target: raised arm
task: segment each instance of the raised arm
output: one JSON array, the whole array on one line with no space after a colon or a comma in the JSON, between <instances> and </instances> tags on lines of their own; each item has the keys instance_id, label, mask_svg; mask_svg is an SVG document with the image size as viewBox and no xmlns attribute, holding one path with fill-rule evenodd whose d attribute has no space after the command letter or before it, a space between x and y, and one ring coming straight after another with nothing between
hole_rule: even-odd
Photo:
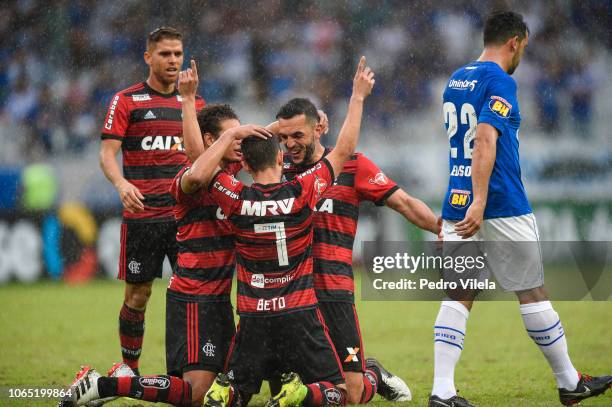
<instances>
[{"instance_id":1,"label":"raised arm","mask_svg":"<svg viewBox=\"0 0 612 407\"><path fill-rule=\"evenodd\" d=\"M183 133L183 142L187 156L191 162L195 162L198 157L204 152L204 144L202 138L201 131L197 120L196 99L196 95L199 82L197 68L195 61L191 59L191 68L179 73L178 87L182 101Z\"/></svg>"},{"instance_id":2,"label":"raised arm","mask_svg":"<svg viewBox=\"0 0 612 407\"><path fill-rule=\"evenodd\" d=\"M196 159L192 166L181 179L181 187L185 193L191 193L194 189L201 188L206 188L216 173L221 169L220 164L227 149L232 147L232 143L236 140L241 140L247 137L256 136L266 138L274 136L263 127L254 125L243 125L226 130L219 138Z\"/></svg>"},{"instance_id":3,"label":"raised arm","mask_svg":"<svg viewBox=\"0 0 612 407\"><path fill-rule=\"evenodd\" d=\"M375 83L373 71L365 65L365 57L361 56L353 82L353 89L348 108L346 117L341 129L335 146L331 153L326 157L332 166L335 175L340 174L345 163L355 151L359 136L363 110L363 104L365 99L370 93Z\"/></svg>"}]
</instances>

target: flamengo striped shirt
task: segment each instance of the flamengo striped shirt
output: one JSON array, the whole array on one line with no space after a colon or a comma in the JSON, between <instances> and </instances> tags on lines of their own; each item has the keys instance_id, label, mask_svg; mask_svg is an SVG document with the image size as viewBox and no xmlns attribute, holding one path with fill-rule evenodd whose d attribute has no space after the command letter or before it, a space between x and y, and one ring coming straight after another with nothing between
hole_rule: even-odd
<instances>
[{"instance_id":1,"label":"flamengo striped shirt","mask_svg":"<svg viewBox=\"0 0 612 407\"><path fill-rule=\"evenodd\" d=\"M360 201L372 201L378 206L384 205L387 198L399 189L396 183L385 175L380 168L361 153L356 153L345 164L342 171L332 186L326 190L317 204L314 219L314 242L313 246L314 268L314 283L318 300L322 302L343 302L354 303L354 281L352 265L353 246L357 229ZM312 166L296 166L291 160L291 155L285 154L283 172L286 179L291 181L298 174ZM324 156L332 150L326 149Z\"/></svg>"},{"instance_id":2,"label":"flamengo striped shirt","mask_svg":"<svg viewBox=\"0 0 612 407\"><path fill-rule=\"evenodd\" d=\"M205 189L201 189L192 194L183 193L180 183L182 177L190 167L184 167L175 178L170 191L177 203L174 208L174 212L177 225L177 239L178 253L177 266L168 286L168 294L179 300L194 302L219 302L230 301L231 284L236 262L235 257L235 245L233 232L225 215L219 206ZM237 163L228 166L227 171L231 174L235 174L241 170L241 164Z\"/></svg>"},{"instance_id":3,"label":"flamengo striped shirt","mask_svg":"<svg viewBox=\"0 0 612 407\"><path fill-rule=\"evenodd\" d=\"M162 94L149 87L145 81L115 94L110 103L102 129L101 140L114 139L122 142L123 175L131 183L137 187L144 196L144 211L140 213L130 213L124 209L123 214L124 221L158 222L175 220L172 212L175 202L169 191L172 181L180 169L189 162L183 150L182 139L181 99L177 89L171 94ZM196 96L196 110L202 109L206 103L201 97Z\"/></svg>"},{"instance_id":4,"label":"flamengo striped shirt","mask_svg":"<svg viewBox=\"0 0 612 407\"><path fill-rule=\"evenodd\" d=\"M296 176L293 181L266 185L256 184L246 186L226 172L217 173L208 187L213 198L227 215L236 237L236 253L238 280L238 294L237 307L239 315L267 316L315 307L317 303L313 282L313 262L311 251L313 236L313 210L321 195L334 181L332 165L325 158L307 171Z\"/></svg>"}]
</instances>

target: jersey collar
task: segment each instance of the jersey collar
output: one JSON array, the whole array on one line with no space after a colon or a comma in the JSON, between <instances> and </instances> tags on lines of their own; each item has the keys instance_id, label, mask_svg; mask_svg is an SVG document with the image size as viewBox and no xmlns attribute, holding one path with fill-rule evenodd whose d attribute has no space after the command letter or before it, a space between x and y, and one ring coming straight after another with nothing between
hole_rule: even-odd
<instances>
[{"instance_id":1,"label":"jersey collar","mask_svg":"<svg viewBox=\"0 0 612 407\"><path fill-rule=\"evenodd\" d=\"M154 94L161 97L166 98L171 98L176 96L179 94L176 85L174 91L170 93L161 93L150 87L146 81L144 81L143 84L148 93Z\"/></svg>"}]
</instances>

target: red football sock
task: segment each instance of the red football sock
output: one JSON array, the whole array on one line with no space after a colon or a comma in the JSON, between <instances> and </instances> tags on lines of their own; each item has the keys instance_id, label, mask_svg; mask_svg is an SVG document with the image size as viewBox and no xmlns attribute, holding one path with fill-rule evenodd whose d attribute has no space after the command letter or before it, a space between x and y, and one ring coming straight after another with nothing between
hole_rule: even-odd
<instances>
[{"instance_id":1,"label":"red football sock","mask_svg":"<svg viewBox=\"0 0 612 407\"><path fill-rule=\"evenodd\" d=\"M109 377L100 377L97 382L98 386L98 391L100 398L111 397L126 397L153 402L164 402L179 407L186 407L191 406L191 387L189 383L173 376L160 375L158 376Z\"/></svg>"},{"instance_id":2,"label":"red football sock","mask_svg":"<svg viewBox=\"0 0 612 407\"><path fill-rule=\"evenodd\" d=\"M144 321L145 311L132 308L128 306L124 303L121 309L119 319L119 328L120 342L123 360L131 368L137 372L138 369L139 359L141 353L144 333Z\"/></svg>"},{"instance_id":3,"label":"red football sock","mask_svg":"<svg viewBox=\"0 0 612 407\"><path fill-rule=\"evenodd\" d=\"M303 403L306 407L316 407L333 405L342 406L346 406L346 390L337 387L333 384L329 382L318 382L306 385L308 389L308 393Z\"/></svg>"},{"instance_id":4,"label":"red football sock","mask_svg":"<svg viewBox=\"0 0 612 407\"><path fill-rule=\"evenodd\" d=\"M378 378L376 374L372 371L368 369L362 376L364 386L363 389L360 401L360 404L366 404L371 401L374 395L376 394L378 385Z\"/></svg>"}]
</instances>

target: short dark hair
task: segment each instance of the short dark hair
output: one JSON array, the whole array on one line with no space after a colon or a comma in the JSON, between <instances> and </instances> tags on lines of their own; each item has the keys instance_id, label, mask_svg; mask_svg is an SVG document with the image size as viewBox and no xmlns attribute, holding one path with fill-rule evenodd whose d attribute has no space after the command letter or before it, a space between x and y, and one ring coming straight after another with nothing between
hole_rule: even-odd
<instances>
[{"instance_id":1,"label":"short dark hair","mask_svg":"<svg viewBox=\"0 0 612 407\"><path fill-rule=\"evenodd\" d=\"M228 104L211 104L203 108L197 115L197 120L202 134L207 133L211 133L215 139L220 136L221 126L221 122L225 120L234 119L239 120L238 116Z\"/></svg>"},{"instance_id":2,"label":"short dark hair","mask_svg":"<svg viewBox=\"0 0 612 407\"><path fill-rule=\"evenodd\" d=\"M147 37L147 49L149 49L152 45L157 43L164 39L174 39L182 41L183 37L181 33L176 29L172 27L166 26L161 27L157 28L149 33Z\"/></svg>"},{"instance_id":3,"label":"short dark hair","mask_svg":"<svg viewBox=\"0 0 612 407\"><path fill-rule=\"evenodd\" d=\"M242 140L241 147L243 158L253 172L258 172L269 167L274 167L277 157L279 151L281 151L279 142L276 137L264 139L255 136L251 136Z\"/></svg>"},{"instance_id":4,"label":"short dark hair","mask_svg":"<svg viewBox=\"0 0 612 407\"><path fill-rule=\"evenodd\" d=\"M497 11L492 13L487 17L484 28L484 45L501 45L510 39L516 36L520 39L524 39L526 35L529 31L527 25L524 21L522 15L511 11Z\"/></svg>"},{"instance_id":5,"label":"short dark hair","mask_svg":"<svg viewBox=\"0 0 612 407\"><path fill-rule=\"evenodd\" d=\"M315 123L319 123L319 115L316 107L309 99L305 98L294 98L282 106L279 110L276 116L277 119L290 119L294 117L299 115L304 114L307 120L313 121Z\"/></svg>"}]
</instances>

